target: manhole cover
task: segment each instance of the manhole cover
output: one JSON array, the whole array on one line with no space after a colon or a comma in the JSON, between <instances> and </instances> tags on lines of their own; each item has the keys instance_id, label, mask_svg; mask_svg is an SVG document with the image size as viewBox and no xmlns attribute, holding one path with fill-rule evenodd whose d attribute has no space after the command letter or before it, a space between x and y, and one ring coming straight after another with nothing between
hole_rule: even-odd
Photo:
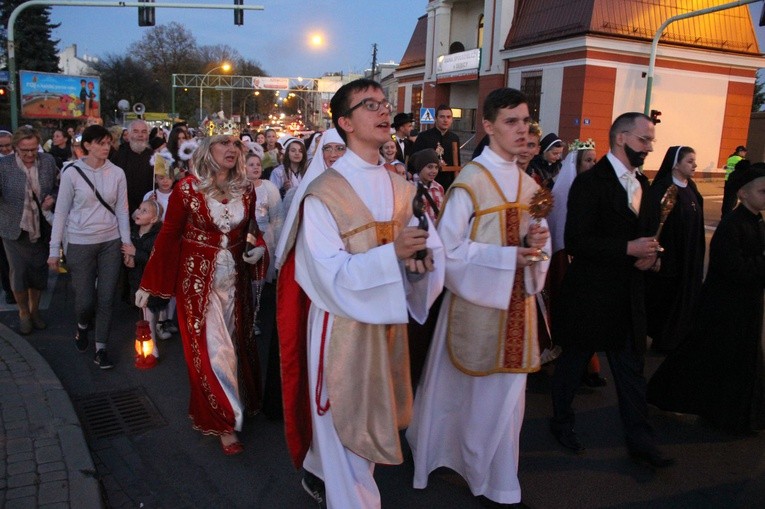
<instances>
[{"instance_id":1,"label":"manhole cover","mask_svg":"<svg viewBox=\"0 0 765 509\"><path fill-rule=\"evenodd\" d=\"M165 425L166 423L154 405L141 387L131 389L93 394L78 398L73 401L81 422L90 438L104 438L119 435L129 435L136 434Z\"/></svg>"}]
</instances>

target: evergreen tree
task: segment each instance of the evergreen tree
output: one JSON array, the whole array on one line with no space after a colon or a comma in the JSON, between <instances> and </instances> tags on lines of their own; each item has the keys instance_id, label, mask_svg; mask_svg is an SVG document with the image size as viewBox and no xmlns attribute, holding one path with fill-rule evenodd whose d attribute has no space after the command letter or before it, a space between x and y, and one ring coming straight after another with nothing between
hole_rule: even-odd
<instances>
[{"instance_id":1,"label":"evergreen tree","mask_svg":"<svg viewBox=\"0 0 765 509\"><path fill-rule=\"evenodd\" d=\"M59 72L58 64L59 60L56 47L59 41L51 38L53 30L60 25L50 23L50 9L46 7L35 7L24 10L16 20L14 31L16 67L19 70L26 70L55 73ZM15 8L28 0L3 0L0 4L0 25L6 27L11 14ZM7 35L4 29L0 35L0 41L3 61L7 64Z\"/></svg>"}]
</instances>

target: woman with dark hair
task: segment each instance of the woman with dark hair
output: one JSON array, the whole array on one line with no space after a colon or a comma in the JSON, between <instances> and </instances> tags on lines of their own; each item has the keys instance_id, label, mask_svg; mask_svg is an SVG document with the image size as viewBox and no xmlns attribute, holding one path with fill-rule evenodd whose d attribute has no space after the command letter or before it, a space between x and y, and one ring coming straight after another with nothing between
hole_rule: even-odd
<instances>
[{"instance_id":1,"label":"woman with dark hair","mask_svg":"<svg viewBox=\"0 0 765 509\"><path fill-rule=\"evenodd\" d=\"M54 270L58 269L61 242L66 237L65 253L75 295L75 310L77 323L74 346L81 352L87 351L89 344L89 331L94 329L95 349L94 361L102 370L114 367L107 354L107 343L111 333L112 310L122 259L122 250L131 245L126 179L123 170L108 160L112 139L111 133L103 126L93 125L86 128L81 139L84 157L65 166L62 171L59 194L54 217L48 262L48 266Z\"/></svg>"},{"instance_id":2,"label":"woman with dark hair","mask_svg":"<svg viewBox=\"0 0 765 509\"><path fill-rule=\"evenodd\" d=\"M28 127L21 127L14 134L11 142L15 154L0 158L0 234L8 261L10 285L19 310L19 329L22 334L29 334L34 329L45 329L46 325L39 313L39 302L41 293L47 286L47 274L44 261L47 255L50 230L43 212L51 210L55 202L54 198L58 169L52 155L38 152L40 137L37 131Z\"/></svg>"},{"instance_id":3,"label":"woman with dark hair","mask_svg":"<svg viewBox=\"0 0 765 509\"><path fill-rule=\"evenodd\" d=\"M258 357L253 337L253 312L248 264L255 264L255 279L264 279L268 263L262 236L257 232L257 246L245 252L253 215L254 194L247 179L241 141L233 136L219 135L203 139L193 156L192 174L179 181L171 195L163 227L156 240L153 252L145 268L140 287L136 294L136 306L147 307L149 295L166 299L176 296L179 327L183 343L191 390L189 412L194 428L205 434L219 436L224 455L239 454L244 449L236 434L242 427L244 415L256 412L260 407L261 393Z\"/></svg>"},{"instance_id":4,"label":"woman with dark hair","mask_svg":"<svg viewBox=\"0 0 765 509\"><path fill-rule=\"evenodd\" d=\"M280 191L282 198L290 188L298 186L304 175L307 167L307 161L306 150L302 140L292 137L285 139L283 144L285 152L284 164L275 168L271 174L269 179Z\"/></svg>"},{"instance_id":5,"label":"woman with dark hair","mask_svg":"<svg viewBox=\"0 0 765 509\"><path fill-rule=\"evenodd\" d=\"M702 284L705 248L705 236L703 210L703 199L692 178L696 167L696 153L690 146L673 146L668 149L658 172L642 201L640 219L646 235L656 235L661 219L662 198L672 185L678 192L675 206L666 218L659 241L663 249L654 267L646 273L646 307L648 334L652 339L651 349L667 353L673 351L681 343L691 327L692 311Z\"/></svg>"},{"instance_id":6,"label":"woman with dark hair","mask_svg":"<svg viewBox=\"0 0 765 509\"><path fill-rule=\"evenodd\" d=\"M188 135L186 131L183 127L174 127L170 133L167 143L167 148L171 154L174 161L173 166L173 175L170 175L172 179L176 173L186 172L188 169L188 161L179 156L179 149L183 142L188 139Z\"/></svg>"},{"instance_id":7,"label":"woman with dark hair","mask_svg":"<svg viewBox=\"0 0 765 509\"><path fill-rule=\"evenodd\" d=\"M71 141L63 129L56 129L53 134L52 139L52 144L49 152L54 158L57 166L60 170L66 161L69 161L73 156L71 145Z\"/></svg>"}]
</instances>

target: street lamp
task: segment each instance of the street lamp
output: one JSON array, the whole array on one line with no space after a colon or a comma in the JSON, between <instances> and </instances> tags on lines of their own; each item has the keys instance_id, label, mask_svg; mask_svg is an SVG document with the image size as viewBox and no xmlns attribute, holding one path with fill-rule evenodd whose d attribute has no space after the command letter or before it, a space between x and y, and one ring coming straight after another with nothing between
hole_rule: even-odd
<instances>
[{"instance_id":1,"label":"street lamp","mask_svg":"<svg viewBox=\"0 0 765 509\"><path fill-rule=\"evenodd\" d=\"M200 82L199 95L199 125L201 126L203 119L203 89L204 83L207 77L213 72L221 68L225 72L231 71L231 65L227 62L215 67L206 73L203 77Z\"/></svg>"}]
</instances>

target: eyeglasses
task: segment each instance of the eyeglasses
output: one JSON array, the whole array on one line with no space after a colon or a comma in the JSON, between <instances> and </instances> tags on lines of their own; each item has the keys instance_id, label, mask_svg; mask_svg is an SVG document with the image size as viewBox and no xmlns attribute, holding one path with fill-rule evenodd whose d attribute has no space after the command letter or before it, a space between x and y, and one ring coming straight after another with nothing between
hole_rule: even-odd
<instances>
[{"instance_id":1,"label":"eyeglasses","mask_svg":"<svg viewBox=\"0 0 765 509\"><path fill-rule=\"evenodd\" d=\"M36 153L38 152L38 148L26 149L17 148L16 151L22 153L28 153L26 154Z\"/></svg>"},{"instance_id":2,"label":"eyeglasses","mask_svg":"<svg viewBox=\"0 0 765 509\"><path fill-rule=\"evenodd\" d=\"M342 116L348 116L355 110L363 106L367 111L375 112L379 110L381 106L387 109L388 113L392 112L393 107L389 101L385 99L381 101L378 101L371 98L366 98L361 101L346 111Z\"/></svg>"},{"instance_id":3,"label":"eyeglasses","mask_svg":"<svg viewBox=\"0 0 765 509\"><path fill-rule=\"evenodd\" d=\"M346 146L344 145L324 145L322 148L322 152L325 153L334 153L343 154L346 150Z\"/></svg>"},{"instance_id":4,"label":"eyeglasses","mask_svg":"<svg viewBox=\"0 0 765 509\"><path fill-rule=\"evenodd\" d=\"M4 148L8 148L12 146L11 145L10 143L6 144L0 144L0 149Z\"/></svg>"},{"instance_id":5,"label":"eyeglasses","mask_svg":"<svg viewBox=\"0 0 765 509\"><path fill-rule=\"evenodd\" d=\"M631 135L638 139L644 146L651 146L656 143L657 140L655 138L651 138L637 135L629 131L623 131L623 133L626 133Z\"/></svg>"}]
</instances>

